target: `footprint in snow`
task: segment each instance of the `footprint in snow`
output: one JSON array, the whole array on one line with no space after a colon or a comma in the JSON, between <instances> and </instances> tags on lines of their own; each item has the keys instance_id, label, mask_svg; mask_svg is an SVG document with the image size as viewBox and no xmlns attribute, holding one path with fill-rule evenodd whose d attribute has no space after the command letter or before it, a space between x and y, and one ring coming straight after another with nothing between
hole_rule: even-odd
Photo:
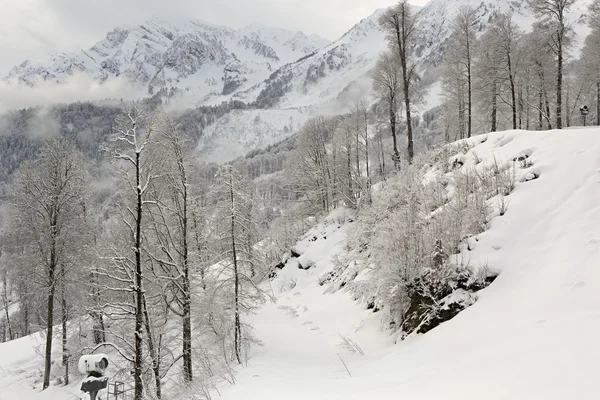
<instances>
[{"instance_id":1,"label":"footprint in snow","mask_svg":"<svg viewBox=\"0 0 600 400\"><path fill-rule=\"evenodd\" d=\"M293 308L289 306L279 306L277 308L285 312L288 317L293 318L298 318L298 312Z\"/></svg>"},{"instance_id":2,"label":"footprint in snow","mask_svg":"<svg viewBox=\"0 0 600 400\"><path fill-rule=\"evenodd\" d=\"M583 288L587 286L587 283L582 281L581 281L577 283L573 286L573 287L577 289L579 289Z\"/></svg>"}]
</instances>

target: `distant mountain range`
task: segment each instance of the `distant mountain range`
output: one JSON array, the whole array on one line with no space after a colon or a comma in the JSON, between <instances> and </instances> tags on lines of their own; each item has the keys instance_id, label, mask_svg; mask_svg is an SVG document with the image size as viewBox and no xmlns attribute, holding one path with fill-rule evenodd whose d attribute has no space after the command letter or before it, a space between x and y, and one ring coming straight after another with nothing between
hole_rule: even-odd
<instances>
[{"instance_id":1,"label":"distant mountain range","mask_svg":"<svg viewBox=\"0 0 600 400\"><path fill-rule=\"evenodd\" d=\"M195 21L181 26L173 26L155 18L137 27L119 27L89 49L72 54L56 53L49 60L41 62L25 61L11 70L5 81L33 86L42 81L64 82L75 73L87 74L100 82L123 77L141 88L141 93L149 95L159 91L182 94L187 105L212 105L231 100L238 100L269 112L237 111L235 117L224 116L200 142L209 160L221 161L238 156L245 151L271 143L291 133L315 111L342 112L355 98L371 95L370 73L378 56L386 47L385 39L376 22L384 10L379 10L355 25L340 38L332 43L321 37L300 32L254 25L238 30ZM421 9L417 8L421 29L415 52L424 71L442 64L454 17L461 6L469 5L475 8L479 16L479 31L484 32L496 12L512 12L516 22L525 29L530 28L534 18L524 1L490 0L433 0ZM583 0L576 4L570 18L580 39L587 35L586 13L589 0ZM223 146L228 149L226 157L218 149ZM424 108L437 99L426 99ZM263 131L254 132L257 125Z\"/></svg>"}]
</instances>

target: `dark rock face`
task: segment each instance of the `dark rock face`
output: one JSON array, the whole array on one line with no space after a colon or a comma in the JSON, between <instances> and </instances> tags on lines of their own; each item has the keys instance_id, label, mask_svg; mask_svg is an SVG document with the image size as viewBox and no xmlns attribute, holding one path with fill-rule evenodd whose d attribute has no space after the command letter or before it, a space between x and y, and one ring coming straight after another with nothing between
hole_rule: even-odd
<instances>
[{"instance_id":1,"label":"dark rock face","mask_svg":"<svg viewBox=\"0 0 600 400\"><path fill-rule=\"evenodd\" d=\"M496 274L489 275L481 279L475 279L469 271L452 271L450 280L439 280L433 272L425 273L407 287L409 306L403 316L401 327L404 337L416 332L422 334L426 333L443 323L453 318L462 311L474 304L478 300L477 292L489 286L497 278Z\"/></svg>"}]
</instances>

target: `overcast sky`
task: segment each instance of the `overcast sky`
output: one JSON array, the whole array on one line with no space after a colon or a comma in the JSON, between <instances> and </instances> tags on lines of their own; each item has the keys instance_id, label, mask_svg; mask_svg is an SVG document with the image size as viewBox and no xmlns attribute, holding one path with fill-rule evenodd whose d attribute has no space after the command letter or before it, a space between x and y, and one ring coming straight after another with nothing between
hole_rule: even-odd
<instances>
[{"instance_id":1,"label":"overcast sky","mask_svg":"<svg viewBox=\"0 0 600 400\"><path fill-rule=\"evenodd\" d=\"M198 19L215 24L239 28L255 22L270 26L280 27L318 34L331 40L335 40L362 18L369 16L374 10L394 4L395 0L0 0L0 77L6 75L12 67L27 58L39 59L54 51L73 51L89 47L105 37L106 33L122 24L138 24L154 16L176 23L191 19ZM412 4L423 5L429 0L410 0Z\"/></svg>"}]
</instances>

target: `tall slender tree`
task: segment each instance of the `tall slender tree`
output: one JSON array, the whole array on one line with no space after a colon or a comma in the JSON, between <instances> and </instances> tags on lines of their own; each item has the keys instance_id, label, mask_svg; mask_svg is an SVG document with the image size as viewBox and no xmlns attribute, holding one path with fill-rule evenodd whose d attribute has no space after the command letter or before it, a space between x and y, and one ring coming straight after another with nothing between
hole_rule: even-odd
<instances>
[{"instance_id":1,"label":"tall slender tree","mask_svg":"<svg viewBox=\"0 0 600 400\"><path fill-rule=\"evenodd\" d=\"M385 33L391 51L396 53L401 71L401 85L403 93L406 118L408 142L408 152L409 162L412 162L414 155L414 144L411 108L412 91L414 93L414 84L419 78L412 55L412 48L417 35L417 29L418 23L416 15L413 11L413 6L409 4L407 0L401 0L397 4L386 11L380 18L379 23Z\"/></svg>"},{"instance_id":2,"label":"tall slender tree","mask_svg":"<svg viewBox=\"0 0 600 400\"><path fill-rule=\"evenodd\" d=\"M134 400L142 400L144 396L143 377L143 356L145 295L144 290L144 268L142 256L143 248L143 234L142 230L145 205L147 201L148 188L154 176L153 163L152 157L149 157L151 140L154 134L155 122L154 116L140 104L136 103L129 106L125 112L117 120L115 133L110 137L107 147L112 156L122 167L122 176L127 184L129 193L125 194L125 203L122 208L126 210L122 216L122 223L127 230L128 246L133 252L133 257L124 254L118 255L113 258L115 265L124 272L122 276L131 278L130 287L124 288L125 291L131 291L133 296L132 312L134 319L133 371L134 385ZM107 278L113 278L120 282L124 279L108 274Z\"/></svg>"},{"instance_id":3,"label":"tall slender tree","mask_svg":"<svg viewBox=\"0 0 600 400\"><path fill-rule=\"evenodd\" d=\"M476 26L478 22L477 14L475 9L469 6L464 6L460 8L453 25L453 34L455 37L454 48L463 66L463 72L465 75L467 95L466 109L467 127L467 137L471 137L473 130L473 68L475 48L477 43L476 32Z\"/></svg>"},{"instance_id":4,"label":"tall slender tree","mask_svg":"<svg viewBox=\"0 0 600 400\"><path fill-rule=\"evenodd\" d=\"M564 54L567 36L570 30L566 17L566 14L576 2L576 0L528 0L528 4L536 15L544 22L551 25L552 32L551 41L552 48L555 52L557 58L556 81L556 129L563 129L563 111L562 113L563 102L562 98L563 94L563 80Z\"/></svg>"},{"instance_id":5,"label":"tall slender tree","mask_svg":"<svg viewBox=\"0 0 600 400\"><path fill-rule=\"evenodd\" d=\"M501 14L492 27L491 33L497 38L497 43L502 56L501 61L504 74L504 79L508 84L510 95L510 105L512 113L512 128L516 130L518 126L517 121L518 108L517 95L517 75L519 71L521 58L521 48L520 43L523 35L519 27L514 22L511 14Z\"/></svg>"},{"instance_id":6,"label":"tall slender tree","mask_svg":"<svg viewBox=\"0 0 600 400\"><path fill-rule=\"evenodd\" d=\"M392 158L394 162L394 166L399 170L401 157L398 146L397 131L398 120L397 116L400 98L401 79L399 71L400 62L395 52L388 51L381 54L378 59L373 74L373 86L375 91L378 96L384 103L388 111L388 125L393 142L393 149Z\"/></svg>"},{"instance_id":7,"label":"tall slender tree","mask_svg":"<svg viewBox=\"0 0 600 400\"><path fill-rule=\"evenodd\" d=\"M242 364L243 345L248 338L248 332L243 331L242 314L252 309L255 303L262 300L262 292L256 284L262 279L261 263L255 247L257 240L256 234L257 230L254 221L252 187L246 178L232 165L226 165L220 171L218 177L219 181L215 193L217 200L219 219L218 236L220 248L219 262L225 266L227 278L223 287L230 290L227 296L231 302L227 308L233 310L233 351L236 362Z\"/></svg>"}]
</instances>

